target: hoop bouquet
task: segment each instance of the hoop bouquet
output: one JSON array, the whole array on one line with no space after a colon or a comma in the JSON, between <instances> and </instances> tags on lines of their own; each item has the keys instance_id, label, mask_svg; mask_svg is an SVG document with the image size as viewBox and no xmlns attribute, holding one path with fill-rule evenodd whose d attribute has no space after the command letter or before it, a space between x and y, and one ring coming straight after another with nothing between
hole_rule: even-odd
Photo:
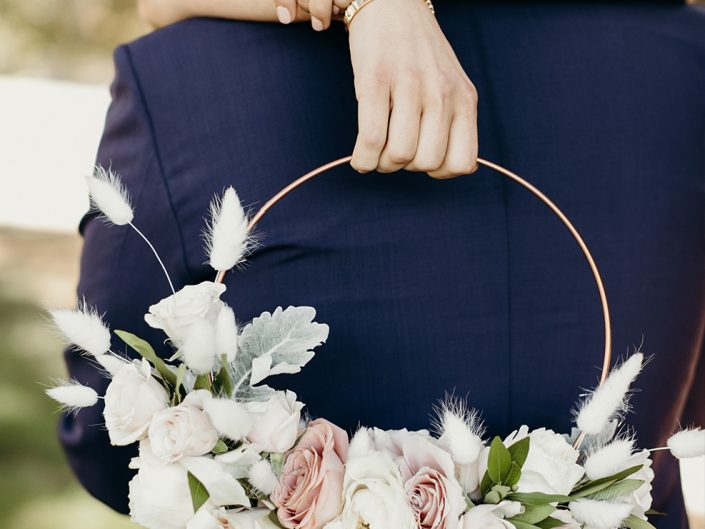
<instances>
[{"instance_id":1,"label":"hoop bouquet","mask_svg":"<svg viewBox=\"0 0 705 529\"><path fill-rule=\"evenodd\" d=\"M275 390L265 383L273 375L299 372L328 337L328 326L316 321L313 307L278 307L239 327L233 310L220 299L226 288L222 282L226 272L245 259L253 227L269 208L294 188L330 168L348 161L347 157L320 168L292 183L249 219L232 187L213 200L206 230L206 249L217 280L175 290L162 263L173 294L151 306L144 319L151 327L163 330L175 354L169 359L159 358L150 344L127 331L113 331L132 351L131 357L112 350L110 330L95 308L82 304L75 310L52 310L53 321L69 342L85 353L111 380L103 397L76 381L64 381L46 392L71 412L104 401L104 421L113 446L139 444L139 454L129 465L137 471L128 488L131 520L149 529L550 529L555 527L594 529L651 529L651 451L667 449L677 458L694 457L705 453L705 432L699 428L677 431L663 448L637 449L636 439L623 425L630 389L644 362L643 354L636 352L610 371L610 324L605 294L597 268L580 236L560 210L533 186L505 169L484 160L480 162L523 185L554 210L578 241L593 271L602 300L605 325L605 357L601 385L583 397L575 409L575 429L568 435L522 426L504 439L487 437L478 414L456 398L438 405L434 431L385 430L362 427L352 436L324 418L307 418L294 392ZM118 175L99 167L87 180L92 201L111 223L135 228L158 258L155 248L133 223L133 208Z\"/></svg>"}]
</instances>

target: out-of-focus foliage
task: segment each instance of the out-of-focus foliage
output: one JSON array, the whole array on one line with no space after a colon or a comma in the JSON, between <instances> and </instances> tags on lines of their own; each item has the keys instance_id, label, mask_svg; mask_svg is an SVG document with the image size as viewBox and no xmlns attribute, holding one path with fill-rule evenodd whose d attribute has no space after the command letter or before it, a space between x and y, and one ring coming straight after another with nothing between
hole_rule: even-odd
<instances>
[{"instance_id":1,"label":"out-of-focus foliage","mask_svg":"<svg viewBox=\"0 0 705 529\"><path fill-rule=\"evenodd\" d=\"M112 75L111 53L116 44L128 41L146 32L149 28L138 19L135 0L0 0L0 75L13 74L105 83L109 82Z\"/></svg>"},{"instance_id":2,"label":"out-of-focus foliage","mask_svg":"<svg viewBox=\"0 0 705 529\"><path fill-rule=\"evenodd\" d=\"M6 529L44 528L59 529L73 529L81 526L93 529L126 529L135 526L88 496L70 472L56 435L56 404L43 394L43 386L49 378L65 376L59 336L52 330L42 305L68 308L73 305L80 241L78 235L61 235L0 228L0 528Z\"/></svg>"}]
</instances>

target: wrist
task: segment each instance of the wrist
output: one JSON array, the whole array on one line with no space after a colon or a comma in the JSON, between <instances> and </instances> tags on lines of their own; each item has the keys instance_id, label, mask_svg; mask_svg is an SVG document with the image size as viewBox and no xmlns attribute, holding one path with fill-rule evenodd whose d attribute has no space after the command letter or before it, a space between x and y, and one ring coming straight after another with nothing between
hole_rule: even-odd
<instances>
[{"instance_id":1,"label":"wrist","mask_svg":"<svg viewBox=\"0 0 705 529\"><path fill-rule=\"evenodd\" d=\"M353 0L344 11L343 16L343 20L348 30L353 20L360 11L367 6L373 3L376 0ZM413 0L415 1L422 2L431 13L431 14L435 15L435 9L432 0Z\"/></svg>"}]
</instances>

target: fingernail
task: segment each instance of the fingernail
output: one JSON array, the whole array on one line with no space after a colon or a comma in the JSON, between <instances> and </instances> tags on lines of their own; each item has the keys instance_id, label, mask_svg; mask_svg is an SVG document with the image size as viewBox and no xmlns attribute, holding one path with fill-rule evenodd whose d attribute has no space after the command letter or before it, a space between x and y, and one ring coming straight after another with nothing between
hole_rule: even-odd
<instances>
[{"instance_id":1,"label":"fingernail","mask_svg":"<svg viewBox=\"0 0 705 529\"><path fill-rule=\"evenodd\" d=\"M322 31L323 29L323 22L319 19L315 17L312 16L311 19L312 26L315 31Z\"/></svg>"},{"instance_id":2,"label":"fingernail","mask_svg":"<svg viewBox=\"0 0 705 529\"><path fill-rule=\"evenodd\" d=\"M341 11L340 7L334 6L333 5L332 12L335 15L339 15Z\"/></svg>"},{"instance_id":3,"label":"fingernail","mask_svg":"<svg viewBox=\"0 0 705 529\"><path fill-rule=\"evenodd\" d=\"M292 17L290 11L286 7L282 6L278 6L276 10L278 19L282 24L288 24L292 22Z\"/></svg>"}]
</instances>

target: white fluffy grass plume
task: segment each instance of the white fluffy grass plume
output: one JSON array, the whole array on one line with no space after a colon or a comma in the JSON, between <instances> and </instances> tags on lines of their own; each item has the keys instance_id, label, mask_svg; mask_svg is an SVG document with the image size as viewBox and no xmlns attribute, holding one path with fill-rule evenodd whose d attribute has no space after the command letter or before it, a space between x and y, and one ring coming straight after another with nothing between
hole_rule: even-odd
<instances>
[{"instance_id":1,"label":"white fluffy grass plume","mask_svg":"<svg viewBox=\"0 0 705 529\"><path fill-rule=\"evenodd\" d=\"M204 404L204 412L207 414L218 433L235 441L239 441L249 434L252 424L252 419L243 406L239 403L233 400L226 398L216 398L207 400Z\"/></svg>"},{"instance_id":2,"label":"white fluffy grass plume","mask_svg":"<svg viewBox=\"0 0 705 529\"><path fill-rule=\"evenodd\" d=\"M700 428L692 428L679 431L668 439L667 445L673 456L679 459L686 459L705 455L705 431Z\"/></svg>"},{"instance_id":3,"label":"white fluffy grass plume","mask_svg":"<svg viewBox=\"0 0 705 529\"><path fill-rule=\"evenodd\" d=\"M204 235L206 249L211 267L218 271L228 271L243 260L247 250L248 234L248 220L236 192L232 187L228 187L221 198L215 196L210 205L210 221L207 225Z\"/></svg>"},{"instance_id":4,"label":"white fluffy grass plume","mask_svg":"<svg viewBox=\"0 0 705 529\"><path fill-rule=\"evenodd\" d=\"M581 405L577 415L576 423L579 429L590 435L598 435L606 426L610 419L625 408L629 390L632 383L641 371L644 358L642 353L636 353L612 371L604 383L592 392Z\"/></svg>"},{"instance_id":5,"label":"white fluffy grass plume","mask_svg":"<svg viewBox=\"0 0 705 529\"><path fill-rule=\"evenodd\" d=\"M184 361L191 370L198 374L204 374L208 373L213 369L215 362L215 339L213 326L205 320L200 320L192 324L186 337L179 350L183 357Z\"/></svg>"},{"instance_id":6,"label":"white fluffy grass plume","mask_svg":"<svg viewBox=\"0 0 705 529\"><path fill-rule=\"evenodd\" d=\"M278 480L271 467L270 463L266 460L262 459L253 464L249 470L248 474L248 478L250 482L255 488L268 495L271 495L274 491L277 484Z\"/></svg>"},{"instance_id":7,"label":"white fluffy grass plume","mask_svg":"<svg viewBox=\"0 0 705 529\"><path fill-rule=\"evenodd\" d=\"M98 402L98 394L91 388L74 381L68 381L46 390L46 394L66 408L71 409L75 409L93 406Z\"/></svg>"},{"instance_id":8,"label":"white fluffy grass plume","mask_svg":"<svg viewBox=\"0 0 705 529\"><path fill-rule=\"evenodd\" d=\"M233 309L225 304L219 311L216 323L216 332L215 336L216 346L216 352L218 356L225 355L227 362L234 362L238 349L238 329Z\"/></svg>"},{"instance_id":9,"label":"white fluffy grass plume","mask_svg":"<svg viewBox=\"0 0 705 529\"><path fill-rule=\"evenodd\" d=\"M621 526L623 521L630 515L633 508L632 504L620 504L603 501L584 499L580 499L569 504L569 508L573 516L578 522L582 522L586 528L595 529L615 529Z\"/></svg>"},{"instance_id":10,"label":"white fluffy grass plume","mask_svg":"<svg viewBox=\"0 0 705 529\"><path fill-rule=\"evenodd\" d=\"M439 433L439 441L451 454L455 463L461 465L470 464L477 460L484 446L482 439L484 431L480 420L476 413L467 409L466 405L459 399L449 397L436 409L438 416L436 420Z\"/></svg>"},{"instance_id":11,"label":"white fluffy grass plume","mask_svg":"<svg viewBox=\"0 0 705 529\"><path fill-rule=\"evenodd\" d=\"M592 480L598 479L613 475L621 471L626 468L626 463L632 455L634 444L633 439L618 439L605 445L589 454L584 465L587 477Z\"/></svg>"},{"instance_id":12,"label":"white fluffy grass plume","mask_svg":"<svg viewBox=\"0 0 705 529\"><path fill-rule=\"evenodd\" d=\"M74 310L59 309L50 311L54 323L59 330L70 343L96 357L102 355L110 349L110 331L95 310L87 306L85 302L80 304L78 308Z\"/></svg>"},{"instance_id":13,"label":"white fluffy grass plume","mask_svg":"<svg viewBox=\"0 0 705 529\"><path fill-rule=\"evenodd\" d=\"M117 225L125 225L131 223L134 217L134 214L127 191L122 182L119 175L110 170L97 165L94 174L86 177L91 200L95 207L99 210L113 223Z\"/></svg>"}]
</instances>

